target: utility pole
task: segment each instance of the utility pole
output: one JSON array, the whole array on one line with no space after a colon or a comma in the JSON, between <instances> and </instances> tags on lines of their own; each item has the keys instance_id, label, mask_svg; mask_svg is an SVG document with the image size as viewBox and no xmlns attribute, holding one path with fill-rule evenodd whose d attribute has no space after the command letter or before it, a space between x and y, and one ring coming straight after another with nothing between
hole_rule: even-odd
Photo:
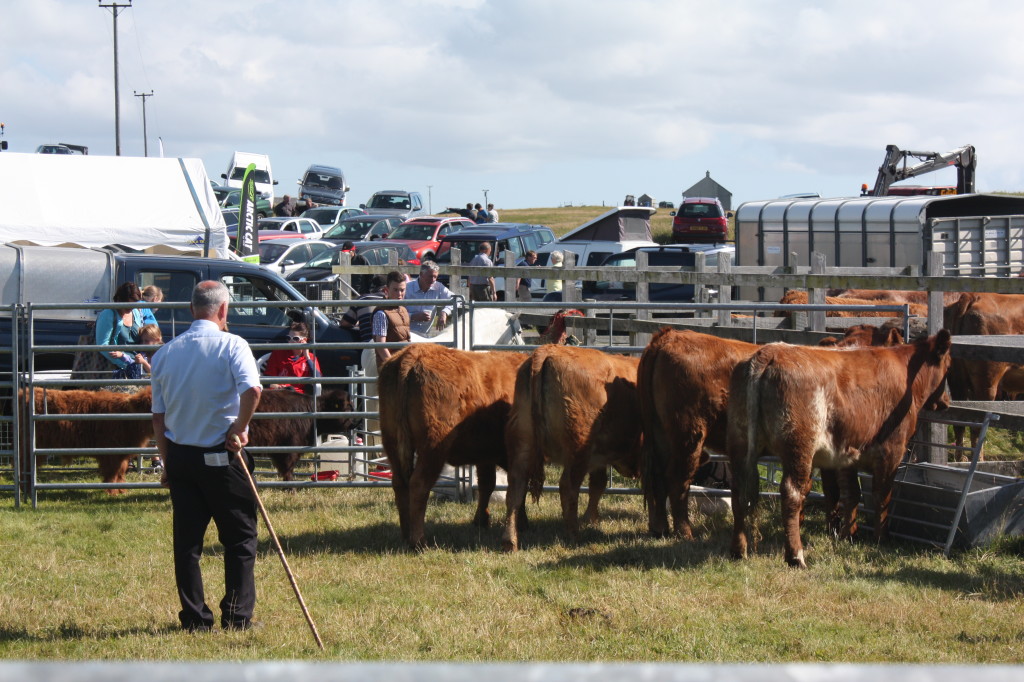
<instances>
[{"instance_id":1,"label":"utility pole","mask_svg":"<svg viewBox=\"0 0 1024 682\"><path fill-rule=\"evenodd\" d=\"M433 215L432 206L432 185L428 185L428 213Z\"/></svg>"},{"instance_id":2,"label":"utility pole","mask_svg":"<svg viewBox=\"0 0 1024 682\"><path fill-rule=\"evenodd\" d=\"M484 209L486 209L488 204L488 194L489 190L488 189L484 189L482 190L484 197Z\"/></svg>"},{"instance_id":3,"label":"utility pole","mask_svg":"<svg viewBox=\"0 0 1024 682\"><path fill-rule=\"evenodd\" d=\"M149 93L138 93L133 90L134 96L142 98L143 128L144 126L144 156L148 158L148 138L147 133L146 110L146 98L154 95L153 90Z\"/></svg>"},{"instance_id":4,"label":"utility pole","mask_svg":"<svg viewBox=\"0 0 1024 682\"><path fill-rule=\"evenodd\" d=\"M102 0L98 0L100 8L110 9L113 17L114 73L114 94L115 116L115 155L120 156L121 152L119 102L118 52L118 42L117 19L118 15L122 9L130 8L132 0L128 0L126 4L120 4L115 0L108 4L103 4Z\"/></svg>"}]
</instances>

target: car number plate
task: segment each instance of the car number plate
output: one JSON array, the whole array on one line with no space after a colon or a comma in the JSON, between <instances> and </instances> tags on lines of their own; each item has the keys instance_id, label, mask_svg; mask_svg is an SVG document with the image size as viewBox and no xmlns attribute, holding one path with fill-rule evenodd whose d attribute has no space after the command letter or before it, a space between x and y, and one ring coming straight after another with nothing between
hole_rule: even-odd
<instances>
[{"instance_id":1,"label":"car number plate","mask_svg":"<svg viewBox=\"0 0 1024 682\"><path fill-rule=\"evenodd\" d=\"M708 230L707 226L699 225L692 225L689 229L692 231L706 231Z\"/></svg>"}]
</instances>

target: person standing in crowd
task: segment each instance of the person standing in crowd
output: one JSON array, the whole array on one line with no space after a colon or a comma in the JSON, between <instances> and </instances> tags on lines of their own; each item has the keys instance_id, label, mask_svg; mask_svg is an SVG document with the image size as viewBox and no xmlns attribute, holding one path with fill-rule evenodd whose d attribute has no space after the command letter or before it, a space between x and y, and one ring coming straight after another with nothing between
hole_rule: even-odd
<instances>
[{"instance_id":1,"label":"person standing in crowd","mask_svg":"<svg viewBox=\"0 0 1024 682\"><path fill-rule=\"evenodd\" d=\"M532 286L532 278L528 277L519 277L516 288L517 296L517 300L521 302L533 302L531 290ZM532 267L537 263L538 255L535 251L529 250L521 260L516 265L522 267Z\"/></svg>"},{"instance_id":2,"label":"person standing in crowd","mask_svg":"<svg viewBox=\"0 0 1024 682\"><path fill-rule=\"evenodd\" d=\"M354 329L358 332L360 342L372 342L372 318L374 311L374 306L368 302L386 298L385 291L386 282L383 275L373 275L370 281L369 292L359 297L356 301L367 301L367 304L359 306L354 305L344 314L340 323L343 328Z\"/></svg>"},{"instance_id":3,"label":"person standing in crowd","mask_svg":"<svg viewBox=\"0 0 1024 682\"><path fill-rule=\"evenodd\" d=\"M478 224L489 223L490 221L490 217L486 209L483 208L481 204L477 203L474 207L476 214L475 222Z\"/></svg>"},{"instance_id":4,"label":"person standing in crowd","mask_svg":"<svg viewBox=\"0 0 1024 682\"><path fill-rule=\"evenodd\" d=\"M272 351L265 367L264 374L270 377L322 377L321 368L315 354L307 348L291 350L285 349ZM288 342L305 344L309 343L309 331L307 325L303 322L299 321L291 323L287 337ZM314 392L313 384L275 384L277 388L291 389L306 394Z\"/></svg>"},{"instance_id":5,"label":"person standing in crowd","mask_svg":"<svg viewBox=\"0 0 1024 682\"><path fill-rule=\"evenodd\" d=\"M155 352L152 362L153 425L156 442L165 467L161 482L170 489L175 575L181 610L178 615L183 630L208 631L213 627L213 614L205 601L200 564L206 530L212 517L224 549L225 595L220 603L222 628L246 630L252 627L256 596L254 569L257 547L257 505L241 461L236 455L248 442L248 427L262 392L257 364L247 343L243 338L226 332L229 292L221 282L203 281L196 285L191 296L192 326ZM246 455L248 469L254 468L252 458Z\"/></svg>"},{"instance_id":6,"label":"person standing in crowd","mask_svg":"<svg viewBox=\"0 0 1024 682\"><path fill-rule=\"evenodd\" d=\"M470 297L472 301L497 301L493 276L473 275L468 278L470 289ZM493 267L494 265L490 257L492 249L490 243L485 241L478 247L478 254L470 261L469 266Z\"/></svg>"},{"instance_id":7,"label":"person standing in crowd","mask_svg":"<svg viewBox=\"0 0 1024 682\"><path fill-rule=\"evenodd\" d=\"M477 211L473 206L472 202L468 202L465 209L460 212L462 216L467 218L475 222L477 221Z\"/></svg>"},{"instance_id":8,"label":"person standing in crowd","mask_svg":"<svg viewBox=\"0 0 1024 682\"><path fill-rule=\"evenodd\" d=\"M560 296L562 291L562 280L557 278L549 278L546 279L546 290L548 296L556 293ZM559 268L563 266L564 257L562 251L552 251L549 257L549 263L551 267ZM560 298L555 300L561 300Z\"/></svg>"},{"instance_id":9,"label":"person standing in crowd","mask_svg":"<svg viewBox=\"0 0 1024 682\"><path fill-rule=\"evenodd\" d=\"M410 338L410 323L409 314L406 308L401 306L389 306L376 308L372 319L373 341L377 343L407 342ZM386 281L385 298L393 300L404 299L407 286L406 276L398 271L390 271L387 276ZM388 348L377 348L376 353L376 361L378 366L393 355Z\"/></svg>"},{"instance_id":10,"label":"person standing in crowd","mask_svg":"<svg viewBox=\"0 0 1024 682\"><path fill-rule=\"evenodd\" d=\"M405 295L405 299L425 299L438 300L451 299L454 295L444 284L438 281L439 267L434 261L428 260L421 264L419 277L408 284ZM428 335L432 323L439 329L446 327L452 311L452 306L450 303L437 312L436 322L433 313L437 306L429 305L406 305L410 317L412 331L422 336Z\"/></svg>"},{"instance_id":11,"label":"person standing in crowd","mask_svg":"<svg viewBox=\"0 0 1024 682\"><path fill-rule=\"evenodd\" d=\"M138 343L140 329L146 324L157 324L152 312L147 308L124 308L122 309L104 309L98 314L95 330L96 345L111 346L124 346ZM115 367L117 377L137 379L142 377L142 366L136 366L134 355L120 350L100 351ZM113 298L113 302L134 303L142 300L142 293L134 282L125 282L116 289Z\"/></svg>"},{"instance_id":12,"label":"person standing in crowd","mask_svg":"<svg viewBox=\"0 0 1024 682\"><path fill-rule=\"evenodd\" d=\"M296 205L293 199L288 195L284 195L281 202L278 203L274 208L275 216L284 217L293 217L295 214Z\"/></svg>"},{"instance_id":13,"label":"person standing in crowd","mask_svg":"<svg viewBox=\"0 0 1024 682\"><path fill-rule=\"evenodd\" d=\"M498 213L495 209L493 203L489 203L487 206L487 211L489 215L491 223L495 223L499 222L499 218Z\"/></svg>"},{"instance_id":14,"label":"person standing in crowd","mask_svg":"<svg viewBox=\"0 0 1024 682\"><path fill-rule=\"evenodd\" d=\"M148 302L162 302L164 298L163 290L159 287L154 285L147 285L142 291L142 299Z\"/></svg>"}]
</instances>

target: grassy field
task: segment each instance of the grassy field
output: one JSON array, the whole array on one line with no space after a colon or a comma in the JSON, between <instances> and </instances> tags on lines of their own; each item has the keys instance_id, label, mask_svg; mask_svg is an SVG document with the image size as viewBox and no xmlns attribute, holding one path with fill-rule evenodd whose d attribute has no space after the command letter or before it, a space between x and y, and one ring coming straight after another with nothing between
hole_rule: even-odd
<instances>
[{"instance_id":1,"label":"grassy field","mask_svg":"<svg viewBox=\"0 0 1024 682\"><path fill-rule=\"evenodd\" d=\"M560 236L590 220L610 210L612 207L596 206L571 206L567 207L520 209L508 209L499 211L502 222L521 222L545 225L552 228L556 236ZM662 243L668 243L671 233L672 218L668 213L673 209L658 209L651 220L652 233L655 241Z\"/></svg>"},{"instance_id":2,"label":"grassy field","mask_svg":"<svg viewBox=\"0 0 1024 682\"><path fill-rule=\"evenodd\" d=\"M1024 571L1020 560L1024 542L1014 541L944 559L937 551L916 546L837 543L824 534L819 510L809 512L805 528L811 569L801 572L783 566L777 510L769 502L762 517L763 541L746 563L728 560L729 515L698 517L699 540L692 543L647 539L640 498L616 497L605 500L601 529L586 529L578 546L564 544L556 496L548 494L529 508L532 524L524 551L511 555L499 553L500 528L480 531L469 526L470 506L433 502L428 509L428 533L437 546L421 554L407 552L400 543L390 490L313 490L296 493L265 491L270 514L328 650L324 657L316 649L266 532L261 527L257 615L266 627L249 633L186 634L176 629L177 607L170 550L170 507L165 493L144 491L113 497L100 492L48 493L38 510L0 508L0 576L0 657L7 659L237 660L284 659L466 661L822 661L943 663L1024 661ZM214 608L222 593L222 557L212 529L203 563L209 601ZM491 506L496 524L504 518L503 510Z\"/></svg>"}]
</instances>

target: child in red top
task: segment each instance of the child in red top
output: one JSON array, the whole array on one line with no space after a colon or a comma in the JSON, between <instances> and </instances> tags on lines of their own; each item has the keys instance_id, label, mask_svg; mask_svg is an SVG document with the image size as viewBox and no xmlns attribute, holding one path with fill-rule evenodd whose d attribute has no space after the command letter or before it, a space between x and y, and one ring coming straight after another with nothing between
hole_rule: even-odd
<instances>
[{"instance_id":1,"label":"child in red top","mask_svg":"<svg viewBox=\"0 0 1024 682\"><path fill-rule=\"evenodd\" d=\"M315 354L308 349L297 349L293 350L276 350L272 352L267 362L264 375L274 377L318 377L322 376L319 364ZM302 322L293 322L287 337L289 342L303 344L308 343L309 335L307 326ZM288 388L308 394L313 392L313 384L276 384L276 388Z\"/></svg>"}]
</instances>

